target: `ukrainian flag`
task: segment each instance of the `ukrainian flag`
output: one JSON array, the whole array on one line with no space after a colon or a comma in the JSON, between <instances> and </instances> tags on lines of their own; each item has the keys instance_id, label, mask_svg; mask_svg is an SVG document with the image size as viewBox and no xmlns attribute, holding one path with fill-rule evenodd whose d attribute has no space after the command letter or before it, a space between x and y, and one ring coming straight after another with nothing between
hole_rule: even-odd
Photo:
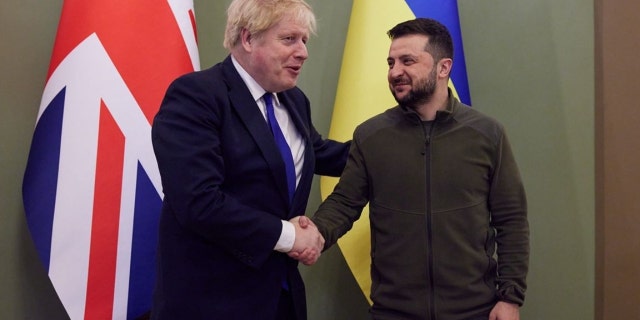
<instances>
[{"instance_id":1,"label":"ukrainian flag","mask_svg":"<svg viewBox=\"0 0 640 320\"><path fill-rule=\"evenodd\" d=\"M389 90L387 80L387 58L390 42L386 32L398 23L418 17L432 18L441 22L447 27L454 41L454 62L451 75L450 86L454 93L463 102L470 105L470 96L466 71L458 13L457 1L451 0L354 0L347 36L330 130L329 138L341 141L350 140L356 126L371 117L397 104ZM371 305L370 294L371 281L369 275L370 261L370 240L368 206L349 232L337 242L349 266L363 293ZM331 192L337 182L337 178L321 177L322 198L326 198Z\"/></svg>"}]
</instances>

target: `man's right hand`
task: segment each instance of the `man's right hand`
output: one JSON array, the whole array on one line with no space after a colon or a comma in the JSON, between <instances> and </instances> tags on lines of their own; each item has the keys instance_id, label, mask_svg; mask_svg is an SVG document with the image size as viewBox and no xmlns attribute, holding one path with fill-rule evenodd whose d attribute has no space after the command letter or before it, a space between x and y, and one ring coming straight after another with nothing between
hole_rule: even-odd
<instances>
[{"instance_id":1,"label":"man's right hand","mask_svg":"<svg viewBox=\"0 0 640 320\"><path fill-rule=\"evenodd\" d=\"M315 225L307 216L297 216L289 221L295 226L295 241L292 250L287 254L292 258L298 260L306 265L312 265L317 261L321 254L325 241Z\"/></svg>"}]
</instances>

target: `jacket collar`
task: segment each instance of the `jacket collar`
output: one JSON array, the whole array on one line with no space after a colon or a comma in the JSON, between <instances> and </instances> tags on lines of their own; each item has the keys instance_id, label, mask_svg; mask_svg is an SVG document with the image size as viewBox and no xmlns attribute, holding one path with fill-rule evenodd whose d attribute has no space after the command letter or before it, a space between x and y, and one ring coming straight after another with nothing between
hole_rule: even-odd
<instances>
[{"instance_id":1,"label":"jacket collar","mask_svg":"<svg viewBox=\"0 0 640 320\"><path fill-rule=\"evenodd\" d=\"M447 121L452 118L458 108L460 103L457 98L453 94L451 88L448 88L448 100L445 109L436 111L435 122L443 122ZM422 120L416 111L410 108L401 105L400 107L405 115L409 118L418 122L419 124Z\"/></svg>"},{"instance_id":2,"label":"jacket collar","mask_svg":"<svg viewBox=\"0 0 640 320\"><path fill-rule=\"evenodd\" d=\"M437 122L443 122L448 120L453 117L454 114L458 108L459 101L458 100L453 94L451 88L448 88L448 101L445 109L436 111L436 118L435 118Z\"/></svg>"}]
</instances>

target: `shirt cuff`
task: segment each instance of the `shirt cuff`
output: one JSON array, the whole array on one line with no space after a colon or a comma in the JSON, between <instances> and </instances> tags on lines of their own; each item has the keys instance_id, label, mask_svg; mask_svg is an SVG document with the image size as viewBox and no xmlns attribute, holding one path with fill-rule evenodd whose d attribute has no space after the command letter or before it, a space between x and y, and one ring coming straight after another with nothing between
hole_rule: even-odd
<instances>
[{"instance_id":1,"label":"shirt cuff","mask_svg":"<svg viewBox=\"0 0 640 320\"><path fill-rule=\"evenodd\" d=\"M274 250L286 253L292 250L295 240L295 228L292 223L288 221L282 220L282 231L279 239L275 246Z\"/></svg>"}]
</instances>

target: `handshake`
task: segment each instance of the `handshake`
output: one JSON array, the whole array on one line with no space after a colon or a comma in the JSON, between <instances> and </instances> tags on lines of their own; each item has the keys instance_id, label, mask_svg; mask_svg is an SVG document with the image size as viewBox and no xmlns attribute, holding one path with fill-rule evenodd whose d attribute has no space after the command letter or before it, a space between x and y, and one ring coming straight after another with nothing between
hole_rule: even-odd
<instances>
[{"instance_id":1,"label":"handshake","mask_svg":"<svg viewBox=\"0 0 640 320\"><path fill-rule=\"evenodd\" d=\"M325 241L315 224L306 216L302 215L289 220L295 227L295 241L292 250L288 252L288 256L299 261L308 266L313 265L319 258L323 249Z\"/></svg>"}]
</instances>

